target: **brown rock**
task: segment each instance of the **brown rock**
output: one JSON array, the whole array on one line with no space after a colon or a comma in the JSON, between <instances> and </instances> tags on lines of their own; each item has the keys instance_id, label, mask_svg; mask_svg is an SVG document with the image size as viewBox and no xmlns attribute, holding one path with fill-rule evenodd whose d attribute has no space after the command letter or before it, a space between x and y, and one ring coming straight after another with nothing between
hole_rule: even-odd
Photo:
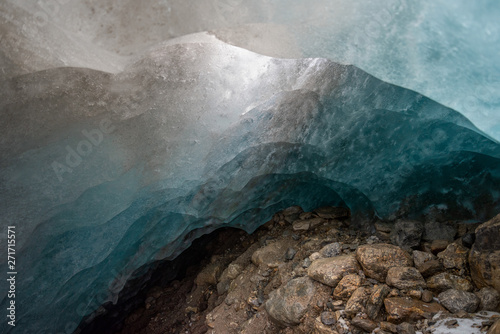
<instances>
[{"instance_id":1,"label":"brown rock","mask_svg":"<svg viewBox=\"0 0 500 334\"><path fill-rule=\"evenodd\" d=\"M480 300L479 310L492 311L496 311L498 308L500 304L500 294L493 288L489 287L485 287L480 290L480 291L476 293L476 295Z\"/></svg>"},{"instance_id":2,"label":"brown rock","mask_svg":"<svg viewBox=\"0 0 500 334\"><path fill-rule=\"evenodd\" d=\"M270 268L278 267L281 262L282 264L285 260L284 256L288 248L292 246L293 242L285 239L285 240L276 241L255 251L251 258L252 262L257 266L266 266Z\"/></svg>"},{"instance_id":3,"label":"brown rock","mask_svg":"<svg viewBox=\"0 0 500 334\"><path fill-rule=\"evenodd\" d=\"M393 298L386 298L384 301L385 308L388 314L388 322L399 323L407 321L414 321L425 318L432 315L445 310L442 306L437 303L425 303L421 301L409 298L404 298L397 297Z\"/></svg>"},{"instance_id":4,"label":"brown rock","mask_svg":"<svg viewBox=\"0 0 500 334\"><path fill-rule=\"evenodd\" d=\"M444 267L448 269L456 268L457 269L462 269L466 268L469 251L468 249L459 243L453 243L448 245L445 251L439 253L437 256L443 263Z\"/></svg>"},{"instance_id":5,"label":"brown rock","mask_svg":"<svg viewBox=\"0 0 500 334\"><path fill-rule=\"evenodd\" d=\"M441 262L438 260L431 260L424 263L418 268L417 268L422 275L424 277L428 277L436 274L441 272L445 269Z\"/></svg>"},{"instance_id":6,"label":"brown rock","mask_svg":"<svg viewBox=\"0 0 500 334\"><path fill-rule=\"evenodd\" d=\"M384 321L380 323L380 328L385 331L393 333L397 333L398 332L397 325L389 322Z\"/></svg>"},{"instance_id":7,"label":"brown rock","mask_svg":"<svg viewBox=\"0 0 500 334\"><path fill-rule=\"evenodd\" d=\"M386 281L388 285L395 287L401 290L408 290L412 289L425 288L426 286L425 280L417 269L413 267L393 267L388 270Z\"/></svg>"},{"instance_id":8,"label":"brown rock","mask_svg":"<svg viewBox=\"0 0 500 334\"><path fill-rule=\"evenodd\" d=\"M471 313L476 311L479 305L480 301L478 297L474 293L454 289L450 289L446 291L439 294L438 298L441 304L452 313L458 313L459 311L463 311Z\"/></svg>"},{"instance_id":9,"label":"brown rock","mask_svg":"<svg viewBox=\"0 0 500 334\"><path fill-rule=\"evenodd\" d=\"M429 261L434 260L437 258L431 253L420 251L416 250L414 251L413 252L413 258L415 266L418 270L420 266L422 266L425 262Z\"/></svg>"},{"instance_id":10,"label":"brown rock","mask_svg":"<svg viewBox=\"0 0 500 334\"><path fill-rule=\"evenodd\" d=\"M298 220L294 221L292 225L294 231L306 231L324 222L325 222L325 220L317 217L318 218L313 218L305 220Z\"/></svg>"},{"instance_id":11,"label":"brown rock","mask_svg":"<svg viewBox=\"0 0 500 334\"><path fill-rule=\"evenodd\" d=\"M354 315L358 313L359 312L365 312L365 308L366 302L368 296L368 292L366 288L362 287L361 287L357 289L356 289L349 300L348 301L345 308L345 312L349 315Z\"/></svg>"},{"instance_id":12,"label":"brown rock","mask_svg":"<svg viewBox=\"0 0 500 334\"><path fill-rule=\"evenodd\" d=\"M424 290L422 293L422 297L421 298L423 302L429 303L433 301L433 294L432 292L428 290Z\"/></svg>"},{"instance_id":13,"label":"brown rock","mask_svg":"<svg viewBox=\"0 0 500 334\"><path fill-rule=\"evenodd\" d=\"M345 255L336 257L319 259L313 262L308 269L308 274L311 278L329 286L334 287L337 285L344 275L356 273L360 270L358 263L354 255Z\"/></svg>"},{"instance_id":14,"label":"brown rock","mask_svg":"<svg viewBox=\"0 0 500 334\"><path fill-rule=\"evenodd\" d=\"M367 302L366 308L366 312L369 318L376 320L379 315L381 308L383 304L383 301L390 291L390 289L387 285L383 284L374 287L372 293L369 298Z\"/></svg>"},{"instance_id":15,"label":"brown rock","mask_svg":"<svg viewBox=\"0 0 500 334\"><path fill-rule=\"evenodd\" d=\"M431 251L433 254L437 254L443 251L448 247L449 243L449 241L447 240L433 240L430 246L431 250Z\"/></svg>"},{"instance_id":16,"label":"brown rock","mask_svg":"<svg viewBox=\"0 0 500 334\"><path fill-rule=\"evenodd\" d=\"M366 332L370 333L379 326L373 321L369 319L364 319L360 317L356 317L352 319L351 324L357 327L362 329Z\"/></svg>"},{"instance_id":17,"label":"brown rock","mask_svg":"<svg viewBox=\"0 0 500 334\"><path fill-rule=\"evenodd\" d=\"M320 319L315 319L314 324L314 329L313 334L337 334L339 333L328 326L327 326L322 323Z\"/></svg>"},{"instance_id":18,"label":"brown rock","mask_svg":"<svg viewBox=\"0 0 500 334\"><path fill-rule=\"evenodd\" d=\"M213 285L217 284L219 276L220 276L223 270L223 263L217 262L208 265L199 273L194 282L198 285Z\"/></svg>"},{"instance_id":19,"label":"brown rock","mask_svg":"<svg viewBox=\"0 0 500 334\"><path fill-rule=\"evenodd\" d=\"M372 245L363 245L358 248L356 253L356 257L363 268L364 271L367 276L378 280L384 282L386 278L388 270L393 267L412 266L413 262L411 257L407 252L396 246L388 244L374 244Z\"/></svg>"},{"instance_id":20,"label":"brown rock","mask_svg":"<svg viewBox=\"0 0 500 334\"><path fill-rule=\"evenodd\" d=\"M397 332L400 334L416 334L415 329L413 325L405 322L398 325L397 326Z\"/></svg>"},{"instance_id":21,"label":"brown rock","mask_svg":"<svg viewBox=\"0 0 500 334\"><path fill-rule=\"evenodd\" d=\"M470 253L469 260L472 278L475 284L480 288L491 286L500 292L500 215L497 215L496 217L481 225L476 229L476 239Z\"/></svg>"},{"instance_id":22,"label":"brown rock","mask_svg":"<svg viewBox=\"0 0 500 334\"><path fill-rule=\"evenodd\" d=\"M348 300L356 289L361 286L362 280L360 276L356 274L350 274L343 277L337 285L333 293L333 297L339 299Z\"/></svg>"},{"instance_id":23,"label":"brown rock","mask_svg":"<svg viewBox=\"0 0 500 334\"><path fill-rule=\"evenodd\" d=\"M500 319L498 319L490 328L487 333L488 334L500 334Z\"/></svg>"},{"instance_id":24,"label":"brown rock","mask_svg":"<svg viewBox=\"0 0 500 334\"><path fill-rule=\"evenodd\" d=\"M473 285L466 279L456 275L444 272L430 277L427 281L427 286L428 288L439 292L444 291L450 289L455 289L465 291L473 291Z\"/></svg>"}]
</instances>

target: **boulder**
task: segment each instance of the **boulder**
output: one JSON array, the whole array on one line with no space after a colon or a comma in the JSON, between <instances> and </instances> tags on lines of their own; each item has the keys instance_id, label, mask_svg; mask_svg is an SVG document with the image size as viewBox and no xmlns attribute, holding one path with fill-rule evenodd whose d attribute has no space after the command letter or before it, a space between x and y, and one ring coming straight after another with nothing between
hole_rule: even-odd
<instances>
[{"instance_id":1,"label":"boulder","mask_svg":"<svg viewBox=\"0 0 500 334\"><path fill-rule=\"evenodd\" d=\"M442 306L437 303L425 303L421 301L410 298L394 297L392 298L386 298L384 301L385 308L388 315L388 321L394 323L399 323L407 321L414 321L428 317L445 310Z\"/></svg>"},{"instance_id":2,"label":"boulder","mask_svg":"<svg viewBox=\"0 0 500 334\"><path fill-rule=\"evenodd\" d=\"M413 257L415 266L420 273L425 277L431 276L440 272L444 270L444 268L440 261L438 261L436 256L431 253L419 251L413 251Z\"/></svg>"},{"instance_id":3,"label":"boulder","mask_svg":"<svg viewBox=\"0 0 500 334\"><path fill-rule=\"evenodd\" d=\"M393 267L388 270L386 279L386 283L391 286L395 287L401 290L408 290L422 288L426 288L426 283L424 279L420 273L416 268L412 267Z\"/></svg>"},{"instance_id":4,"label":"boulder","mask_svg":"<svg viewBox=\"0 0 500 334\"><path fill-rule=\"evenodd\" d=\"M479 305L480 301L478 297L473 293L454 289L450 289L446 291L439 294L438 298L441 304L452 313L457 313L463 311L470 313L475 312Z\"/></svg>"},{"instance_id":5,"label":"boulder","mask_svg":"<svg viewBox=\"0 0 500 334\"><path fill-rule=\"evenodd\" d=\"M334 288L345 275L356 273L360 270L358 263L354 255L344 255L335 257L319 259L313 262L308 269L308 274L311 278Z\"/></svg>"},{"instance_id":6,"label":"boulder","mask_svg":"<svg viewBox=\"0 0 500 334\"><path fill-rule=\"evenodd\" d=\"M431 244L430 245L430 250L432 254L437 254L443 251L447 248L450 243L448 240L442 240L438 239L440 240L433 240Z\"/></svg>"},{"instance_id":7,"label":"boulder","mask_svg":"<svg viewBox=\"0 0 500 334\"><path fill-rule=\"evenodd\" d=\"M500 293L493 288L489 287L485 287L480 290L480 291L476 293L476 295L480 300L479 308L480 310L489 311L497 311L500 304Z\"/></svg>"},{"instance_id":8,"label":"boulder","mask_svg":"<svg viewBox=\"0 0 500 334\"><path fill-rule=\"evenodd\" d=\"M367 276L375 279L381 282L385 282L388 270L393 267L413 266L413 262L412 257L404 250L396 246L388 244L374 244L372 245L363 245L359 247L356 252L356 257L363 268L364 271Z\"/></svg>"},{"instance_id":9,"label":"boulder","mask_svg":"<svg viewBox=\"0 0 500 334\"><path fill-rule=\"evenodd\" d=\"M459 276L445 272L430 277L427 281L427 288L440 292L451 289L466 291L472 291L473 287L472 283L468 280Z\"/></svg>"},{"instance_id":10,"label":"boulder","mask_svg":"<svg viewBox=\"0 0 500 334\"><path fill-rule=\"evenodd\" d=\"M478 227L475 232L476 240L470 252L469 261L472 279L479 288L490 286L500 292L500 215L497 215L496 217Z\"/></svg>"},{"instance_id":11,"label":"boulder","mask_svg":"<svg viewBox=\"0 0 500 334\"><path fill-rule=\"evenodd\" d=\"M404 220L398 220L394 226L391 232L391 242L394 244L404 248L409 248L418 247L424 230L424 224L418 221Z\"/></svg>"},{"instance_id":12,"label":"boulder","mask_svg":"<svg viewBox=\"0 0 500 334\"><path fill-rule=\"evenodd\" d=\"M354 291L361 286L362 280L360 276L356 274L350 274L343 277L337 285L333 293L333 298L339 299L348 300L351 296Z\"/></svg>"},{"instance_id":13,"label":"boulder","mask_svg":"<svg viewBox=\"0 0 500 334\"><path fill-rule=\"evenodd\" d=\"M281 325L290 326L298 325L301 319L305 314L314 295L315 289L313 282L307 277L300 277L302 278L291 279L288 283L277 290L270 293L268 301L265 304L266 309L270 317Z\"/></svg>"}]
</instances>

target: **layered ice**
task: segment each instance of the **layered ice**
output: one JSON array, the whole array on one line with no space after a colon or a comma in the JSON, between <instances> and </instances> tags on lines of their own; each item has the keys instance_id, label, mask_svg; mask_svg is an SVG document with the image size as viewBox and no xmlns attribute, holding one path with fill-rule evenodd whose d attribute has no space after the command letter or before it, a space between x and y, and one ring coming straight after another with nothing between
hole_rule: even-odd
<instances>
[{"instance_id":1,"label":"layered ice","mask_svg":"<svg viewBox=\"0 0 500 334\"><path fill-rule=\"evenodd\" d=\"M497 57L498 24L493 19L500 8L496 3L393 2L297 1L206 1L193 7L193 1L58 1L43 2L5 1L0 4L1 51L0 112L2 132L0 144L0 218L3 227L15 224L18 238L17 327L0 326L8 333L71 333L81 320L107 302L115 302L126 280L142 274L136 270L158 259L174 258L197 236L223 226L236 226L251 232L277 211L291 205L301 205L306 211L322 205L343 205L353 210L353 226L379 219L410 218L483 221L500 210L500 150L498 128ZM466 107L473 95L475 109ZM0 307L5 308L9 300L3 297Z\"/></svg>"}]
</instances>

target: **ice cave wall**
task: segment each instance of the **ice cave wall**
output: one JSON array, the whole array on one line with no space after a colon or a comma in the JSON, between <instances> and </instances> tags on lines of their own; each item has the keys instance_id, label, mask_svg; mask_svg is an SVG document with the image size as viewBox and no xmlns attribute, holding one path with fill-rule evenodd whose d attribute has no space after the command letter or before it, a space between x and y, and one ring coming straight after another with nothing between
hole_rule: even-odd
<instances>
[{"instance_id":1,"label":"ice cave wall","mask_svg":"<svg viewBox=\"0 0 500 334\"><path fill-rule=\"evenodd\" d=\"M499 7L494 2L445 4L441 2L410 3L405 1L358 3L316 1L313 5L304 2L258 1L250 3L232 1L207 1L195 7L191 2L150 1L140 6L131 1L59 1L37 3L6 1L0 4L2 36L0 105L2 124L0 172L1 224L18 226L19 272L24 273L18 284L19 323L10 333L72 332L80 320L108 300L115 301L121 287L137 268L154 260L176 256L196 235L229 224L251 231L281 208L298 203L308 210L320 205L346 205L352 209L355 222L403 216L433 219L482 220L498 213L500 204L500 147L496 139L498 100L496 90L498 42L498 25L492 19ZM468 95L478 99L477 110L465 108ZM401 85L410 87L458 110L453 110ZM480 131L464 115L482 124ZM400 85L391 85L369 74ZM476 87L487 87L478 96ZM205 30L212 32L182 35Z\"/></svg>"}]
</instances>

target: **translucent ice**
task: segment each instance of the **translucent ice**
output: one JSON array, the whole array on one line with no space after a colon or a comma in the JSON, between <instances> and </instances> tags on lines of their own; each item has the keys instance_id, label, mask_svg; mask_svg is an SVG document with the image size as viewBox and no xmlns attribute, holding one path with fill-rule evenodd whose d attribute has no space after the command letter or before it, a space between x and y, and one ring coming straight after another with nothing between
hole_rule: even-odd
<instances>
[{"instance_id":1,"label":"translucent ice","mask_svg":"<svg viewBox=\"0 0 500 334\"><path fill-rule=\"evenodd\" d=\"M224 225L237 226L251 232L278 210L297 203L307 210L322 205L346 205L353 211L353 224L362 224L377 216L482 220L498 213L500 206L500 151L498 127L498 78L498 24L494 19L499 7L495 2L407 2L403 1L359 3L350 1L207 1L193 7L193 1L124 1L41 1L35 6L30 1L0 2L2 31L0 97L1 136L0 147L0 218L3 227L15 224L18 234L17 327L1 327L13 333L54 333L74 331L80 320L108 301L115 302L126 279L139 275L138 268L157 259L173 258L197 236ZM467 108L470 95L475 98L475 109ZM9 300L5 296L0 305L5 308ZM367 72L396 84L383 82ZM436 102L413 90L432 96Z\"/></svg>"}]
</instances>

